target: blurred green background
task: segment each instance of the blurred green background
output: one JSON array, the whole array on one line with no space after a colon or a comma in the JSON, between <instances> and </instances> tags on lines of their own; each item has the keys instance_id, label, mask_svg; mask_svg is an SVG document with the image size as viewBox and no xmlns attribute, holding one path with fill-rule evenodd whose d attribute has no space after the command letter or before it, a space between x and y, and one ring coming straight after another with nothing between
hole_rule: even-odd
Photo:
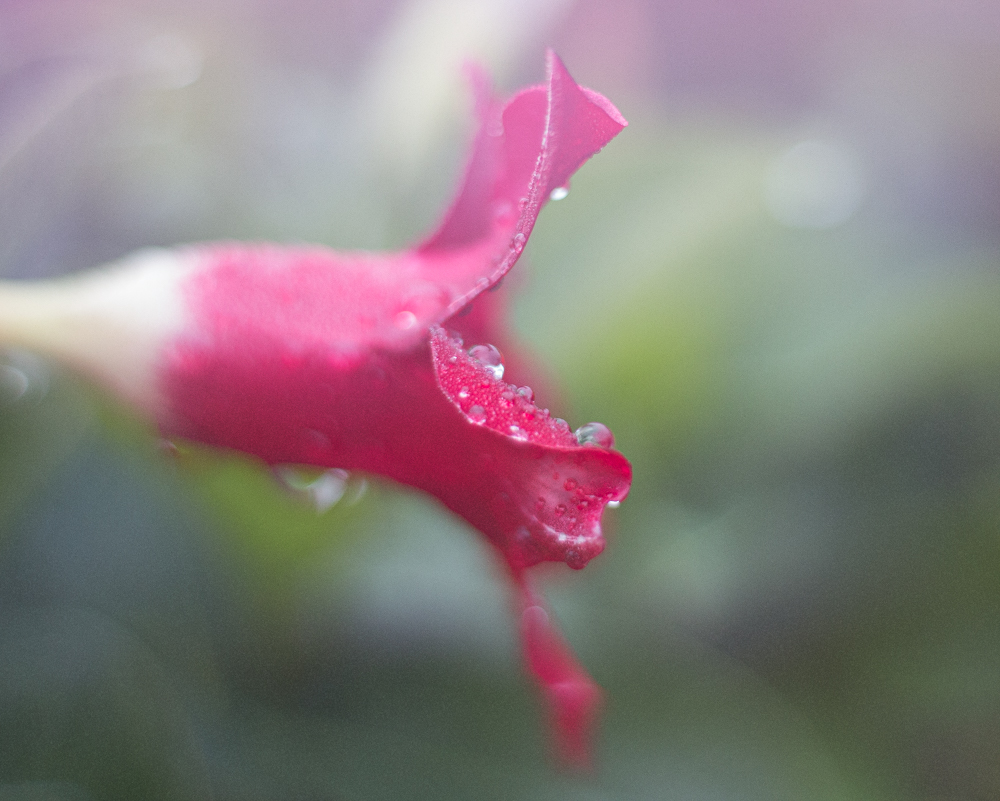
<instances>
[{"instance_id":1,"label":"blurred green background","mask_svg":"<svg viewBox=\"0 0 1000 801\"><path fill-rule=\"evenodd\" d=\"M335 247L399 248L433 226L458 177L471 122L459 67L465 57L481 59L507 91L542 79L544 46L554 46L578 81L610 96L631 126L575 177L570 197L545 209L512 281L512 327L554 377L549 404L576 426L593 419L610 425L636 473L630 498L605 516L611 547L585 571L545 570L546 591L576 650L609 695L595 774L564 776L549 763L536 698L520 667L505 588L483 541L430 499L365 476L351 476L338 503L320 512L309 493L282 486L261 466L180 444L177 452L98 392L26 353L6 352L0 362L0 799L788 799L1000 799L1000 6L986 0L840 0L817 5L786 0L411 0L262 0L2 2L0 6L0 269L6 278L46 277L94 266L144 246L227 238L322 242Z\"/></svg>"}]
</instances>

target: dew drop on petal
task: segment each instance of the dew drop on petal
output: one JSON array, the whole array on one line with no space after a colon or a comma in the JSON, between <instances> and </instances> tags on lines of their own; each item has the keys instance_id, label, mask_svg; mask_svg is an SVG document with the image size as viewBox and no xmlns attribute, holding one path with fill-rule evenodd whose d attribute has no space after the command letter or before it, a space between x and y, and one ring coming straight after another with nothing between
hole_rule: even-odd
<instances>
[{"instance_id":1,"label":"dew drop on petal","mask_svg":"<svg viewBox=\"0 0 1000 801\"><path fill-rule=\"evenodd\" d=\"M565 199L569 193L569 188L566 186L561 186L553 189L550 194L550 200L557 201Z\"/></svg>"},{"instance_id":2,"label":"dew drop on petal","mask_svg":"<svg viewBox=\"0 0 1000 801\"><path fill-rule=\"evenodd\" d=\"M470 394L468 386L463 386L460 390L458 394L458 398L463 400L468 398Z\"/></svg>"},{"instance_id":3,"label":"dew drop on petal","mask_svg":"<svg viewBox=\"0 0 1000 801\"><path fill-rule=\"evenodd\" d=\"M511 238L510 247L515 250L519 251L523 248L526 241L526 237L524 233L518 232Z\"/></svg>"},{"instance_id":4,"label":"dew drop on petal","mask_svg":"<svg viewBox=\"0 0 1000 801\"><path fill-rule=\"evenodd\" d=\"M575 435L577 440L580 445L592 445L608 449L614 447L614 438L612 433L608 427L598 422L592 422L582 426L576 430Z\"/></svg>"},{"instance_id":5,"label":"dew drop on petal","mask_svg":"<svg viewBox=\"0 0 1000 801\"><path fill-rule=\"evenodd\" d=\"M518 389L518 394L525 398L529 403L534 401L534 394L532 389L528 386L523 386Z\"/></svg>"},{"instance_id":6,"label":"dew drop on petal","mask_svg":"<svg viewBox=\"0 0 1000 801\"><path fill-rule=\"evenodd\" d=\"M527 433L521 429L518 425L513 425L513 424L509 426L510 435L515 439L521 441L526 441L528 438Z\"/></svg>"},{"instance_id":7,"label":"dew drop on petal","mask_svg":"<svg viewBox=\"0 0 1000 801\"><path fill-rule=\"evenodd\" d=\"M474 423L482 425L481 424L485 423L487 417L485 409L479 405L473 405L468 412L468 418Z\"/></svg>"},{"instance_id":8,"label":"dew drop on petal","mask_svg":"<svg viewBox=\"0 0 1000 801\"><path fill-rule=\"evenodd\" d=\"M577 570L584 568L587 564L587 560L577 549L568 549L564 555L565 563L571 568Z\"/></svg>"},{"instance_id":9,"label":"dew drop on petal","mask_svg":"<svg viewBox=\"0 0 1000 801\"><path fill-rule=\"evenodd\" d=\"M405 330L413 328L417 322L417 317L412 311L404 310L396 314L394 318L394 323L396 327Z\"/></svg>"},{"instance_id":10,"label":"dew drop on petal","mask_svg":"<svg viewBox=\"0 0 1000 801\"><path fill-rule=\"evenodd\" d=\"M496 379L502 379L504 372L504 367L500 351L493 345L488 344L475 346L469 350L469 355L480 362Z\"/></svg>"},{"instance_id":11,"label":"dew drop on petal","mask_svg":"<svg viewBox=\"0 0 1000 801\"><path fill-rule=\"evenodd\" d=\"M621 501L608 501L606 505L607 508L616 509L620 507Z\"/></svg>"}]
</instances>

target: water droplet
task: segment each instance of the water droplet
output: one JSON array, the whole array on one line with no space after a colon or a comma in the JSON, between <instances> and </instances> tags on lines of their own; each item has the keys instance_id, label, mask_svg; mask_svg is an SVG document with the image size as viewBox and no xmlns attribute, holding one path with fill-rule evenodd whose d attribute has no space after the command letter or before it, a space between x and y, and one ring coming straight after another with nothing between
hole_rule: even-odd
<instances>
[{"instance_id":1,"label":"water droplet","mask_svg":"<svg viewBox=\"0 0 1000 801\"><path fill-rule=\"evenodd\" d=\"M521 441L526 441L528 438L527 433L517 425L511 425L509 427L510 435L515 439Z\"/></svg>"},{"instance_id":2,"label":"water droplet","mask_svg":"<svg viewBox=\"0 0 1000 801\"><path fill-rule=\"evenodd\" d=\"M615 509L619 508L621 502L613 500L612 501L608 501L606 505L608 508Z\"/></svg>"},{"instance_id":3,"label":"water droplet","mask_svg":"<svg viewBox=\"0 0 1000 801\"><path fill-rule=\"evenodd\" d=\"M555 417L551 421L558 427L569 429L568 422L561 418Z\"/></svg>"},{"instance_id":4,"label":"water droplet","mask_svg":"<svg viewBox=\"0 0 1000 801\"><path fill-rule=\"evenodd\" d=\"M314 506L319 513L324 512L336 505L344 495L349 475L346 471L338 469L325 471L309 486L309 493Z\"/></svg>"},{"instance_id":5,"label":"water droplet","mask_svg":"<svg viewBox=\"0 0 1000 801\"><path fill-rule=\"evenodd\" d=\"M504 280L505 276L501 276L501 278L497 280L494 284L490 286L488 291L495 292L501 288Z\"/></svg>"},{"instance_id":6,"label":"water droplet","mask_svg":"<svg viewBox=\"0 0 1000 801\"><path fill-rule=\"evenodd\" d=\"M394 323L396 327L405 330L413 328L417 323L417 317L412 311L404 310L396 314L394 318Z\"/></svg>"},{"instance_id":7,"label":"water droplet","mask_svg":"<svg viewBox=\"0 0 1000 801\"><path fill-rule=\"evenodd\" d=\"M526 237L524 233L518 232L511 238L510 245L512 249L519 251L523 248L526 241Z\"/></svg>"},{"instance_id":8,"label":"water droplet","mask_svg":"<svg viewBox=\"0 0 1000 801\"><path fill-rule=\"evenodd\" d=\"M458 394L458 398L463 400L468 398L470 394L469 391L469 387L463 386L460 390Z\"/></svg>"},{"instance_id":9,"label":"water droplet","mask_svg":"<svg viewBox=\"0 0 1000 801\"><path fill-rule=\"evenodd\" d=\"M575 435L577 440L580 445L590 445L608 449L614 447L614 436L608 427L598 422L592 422L582 426L576 430Z\"/></svg>"},{"instance_id":10,"label":"water droplet","mask_svg":"<svg viewBox=\"0 0 1000 801\"><path fill-rule=\"evenodd\" d=\"M578 487L578 483L574 478L570 478L565 481L564 485L564 489L568 491L572 491Z\"/></svg>"},{"instance_id":11,"label":"water droplet","mask_svg":"<svg viewBox=\"0 0 1000 801\"><path fill-rule=\"evenodd\" d=\"M14 348L0 354L3 360L0 364L0 403L36 402L47 394L49 386L48 369L43 361L29 353Z\"/></svg>"},{"instance_id":12,"label":"water droplet","mask_svg":"<svg viewBox=\"0 0 1000 801\"><path fill-rule=\"evenodd\" d=\"M457 362L457 357L453 355L454 356L449 357L448 362L452 364L458 363Z\"/></svg>"},{"instance_id":13,"label":"water droplet","mask_svg":"<svg viewBox=\"0 0 1000 801\"><path fill-rule=\"evenodd\" d=\"M518 202L518 206L519 212L523 213L527 206L529 201L527 197L521 197Z\"/></svg>"},{"instance_id":14,"label":"water droplet","mask_svg":"<svg viewBox=\"0 0 1000 801\"><path fill-rule=\"evenodd\" d=\"M525 398L529 403L534 401L534 394L532 389L528 386L523 386L518 389L518 394Z\"/></svg>"},{"instance_id":15,"label":"water droplet","mask_svg":"<svg viewBox=\"0 0 1000 801\"><path fill-rule=\"evenodd\" d=\"M555 516L560 517L565 514L566 510L566 506L563 504L559 504L554 508Z\"/></svg>"},{"instance_id":16,"label":"water droplet","mask_svg":"<svg viewBox=\"0 0 1000 801\"><path fill-rule=\"evenodd\" d=\"M585 567L587 563L587 559L576 549L568 549L564 555L565 562L571 569L579 570Z\"/></svg>"},{"instance_id":17,"label":"water droplet","mask_svg":"<svg viewBox=\"0 0 1000 801\"><path fill-rule=\"evenodd\" d=\"M561 186L553 189L550 194L550 200L555 201L559 201L565 199L569 193L569 188L566 186Z\"/></svg>"},{"instance_id":18,"label":"water droplet","mask_svg":"<svg viewBox=\"0 0 1000 801\"><path fill-rule=\"evenodd\" d=\"M477 405L473 405L468 411L468 418L474 423L482 425L481 424L485 423L487 417L485 409L481 406Z\"/></svg>"},{"instance_id":19,"label":"water droplet","mask_svg":"<svg viewBox=\"0 0 1000 801\"><path fill-rule=\"evenodd\" d=\"M486 344L475 346L469 350L469 355L480 362L493 376L496 379L502 379L504 372L504 367L500 351L493 345Z\"/></svg>"},{"instance_id":20,"label":"water droplet","mask_svg":"<svg viewBox=\"0 0 1000 801\"><path fill-rule=\"evenodd\" d=\"M453 330L449 330L448 335L456 347L462 348L464 344L463 338L459 332Z\"/></svg>"},{"instance_id":21,"label":"water droplet","mask_svg":"<svg viewBox=\"0 0 1000 801\"><path fill-rule=\"evenodd\" d=\"M344 495L350 474L345 470L335 469L324 471L317 475L313 475L294 466L282 465L275 467L272 471L278 481L286 490L308 502L320 513L326 512L340 501Z\"/></svg>"},{"instance_id":22,"label":"water droplet","mask_svg":"<svg viewBox=\"0 0 1000 801\"><path fill-rule=\"evenodd\" d=\"M0 365L0 390L8 401L16 401L22 398L28 391L30 387L30 380L25 371L11 365Z\"/></svg>"}]
</instances>

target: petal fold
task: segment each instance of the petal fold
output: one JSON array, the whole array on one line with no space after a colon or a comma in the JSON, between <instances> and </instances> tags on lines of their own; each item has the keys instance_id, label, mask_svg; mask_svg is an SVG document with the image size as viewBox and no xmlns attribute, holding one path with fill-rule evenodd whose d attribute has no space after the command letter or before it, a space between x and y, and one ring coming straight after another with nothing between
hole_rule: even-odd
<instances>
[{"instance_id":1,"label":"petal fold","mask_svg":"<svg viewBox=\"0 0 1000 801\"><path fill-rule=\"evenodd\" d=\"M523 250L540 211L550 197L552 190L566 185L572 174L628 124L606 97L576 84L555 52L547 52L547 84L522 90L503 107L492 97L482 76L473 79L480 124L461 190L438 230L415 251L424 263L425 274L447 285L452 296L446 316L456 313L482 291L496 283L514 265Z\"/></svg>"}]
</instances>

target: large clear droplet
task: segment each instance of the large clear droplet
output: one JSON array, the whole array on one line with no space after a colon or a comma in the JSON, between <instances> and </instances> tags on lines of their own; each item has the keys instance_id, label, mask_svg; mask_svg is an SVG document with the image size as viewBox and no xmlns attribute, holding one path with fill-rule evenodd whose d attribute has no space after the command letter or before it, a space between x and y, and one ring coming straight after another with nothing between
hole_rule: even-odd
<instances>
[{"instance_id":1,"label":"large clear droplet","mask_svg":"<svg viewBox=\"0 0 1000 801\"><path fill-rule=\"evenodd\" d=\"M504 367L500 351L493 345L488 344L475 346L469 350L469 355L478 361L498 380L502 378L504 373Z\"/></svg>"},{"instance_id":2,"label":"large clear droplet","mask_svg":"<svg viewBox=\"0 0 1000 801\"><path fill-rule=\"evenodd\" d=\"M553 189L550 194L550 200L557 201L564 199L569 195L569 188L566 186L561 186Z\"/></svg>"},{"instance_id":3,"label":"large clear droplet","mask_svg":"<svg viewBox=\"0 0 1000 801\"><path fill-rule=\"evenodd\" d=\"M477 405L473 405L468 412L468 417L473 423L480 424L484 424L487 418L485 409L481 406Z\"/></svg>"},{"instance_id":4,"label":"large clear droplet","mask_svg":"<svg viewBox=\"0 0 1000 801\"><path fill-rule=\"evenodd\" d=\"M407 330L413 328L417 323L417 317L412 311L404 310L397 313L394 318L394 323L396 327L403 330Z\"/></svg>"},{"instance_id":5,"label":"large clear droplet","mask_svg":"<svg viewBox=\"0 0 1000 801\"><path fill-rule=\"evenodd\" d=\"M316 475L294 466L283 465L273 468L274 475L285 489L309 503L320 513L326 512L340 501L346 491L349 475L347 471L339 469L331 469Z\"/></svg>"},{"instance_id":6,"label":"large clear droplet","mask_svg":"<svg viewBox=\"0 0 1000 801\"><path fill-rule=\"evenodd\" d=\"M580 445L586 445L597 446L603 448L612 448L614 445L614 436L608 427L598 422L592 422L582 426L576 430L575 435L577 440Z\"/></svg>"}]
</instances>

